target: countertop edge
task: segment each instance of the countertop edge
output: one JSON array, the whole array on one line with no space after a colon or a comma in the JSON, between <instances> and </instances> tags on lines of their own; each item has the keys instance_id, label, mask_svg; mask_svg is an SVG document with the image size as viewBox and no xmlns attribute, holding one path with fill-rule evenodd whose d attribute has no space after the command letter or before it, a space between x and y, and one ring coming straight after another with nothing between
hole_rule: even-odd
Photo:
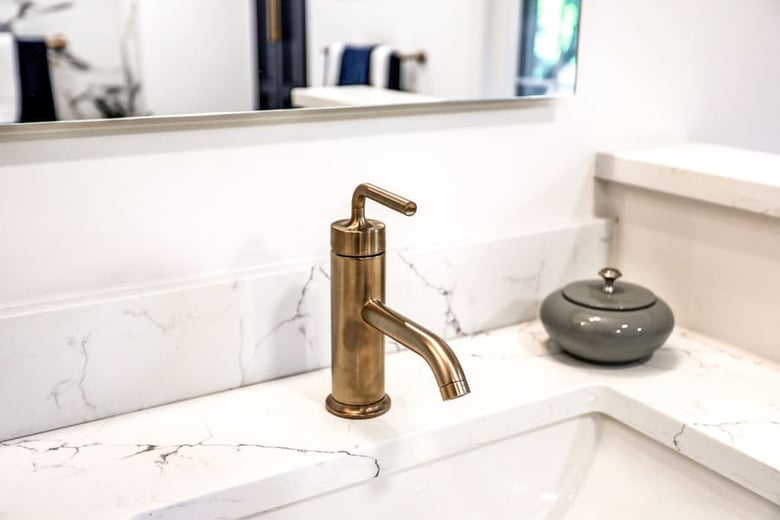
<instances>
[{"instance_id":1,"label":"countertop edge","mask_svg":"<svg viewBox=\"0 0 780 520\"><path fill-rule=\"evenodd\" d=\"M769 154L696 143L674 147L640 149L627 152L601 152L597 154L595 177L601 180L641 188L745 211L773 218L780 218L780 187L775 180L762 173L776 167L780 172L780 157ZM652 158L655 153L662 155L673 149L685 151L689 156L678 161L666 157L662 160ZM725 154L729 155L728 170L722 164L717 167L708 167L702 164L707 162L718 164L720 155ZM700 157L692 161L691 156Z\"/></svg>"}]
</instances>

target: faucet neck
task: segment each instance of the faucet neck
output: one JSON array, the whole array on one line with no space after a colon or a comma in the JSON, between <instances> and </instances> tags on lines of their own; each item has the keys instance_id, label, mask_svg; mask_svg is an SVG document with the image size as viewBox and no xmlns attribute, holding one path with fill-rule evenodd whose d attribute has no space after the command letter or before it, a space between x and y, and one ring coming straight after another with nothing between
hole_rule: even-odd
<instances>
[{"instance_id":1,"label":"faucet neck","mask_svg":"<svg viewBox=\"0 0 780 520\"><path fill-rule=\"evenodd\" d=\"M359 207L352 206L351 218L347 226L348 227L357 231L363 231L367 230L369 225L365 217L365 210L363 206Z\"/></svg>"}]
</instances>

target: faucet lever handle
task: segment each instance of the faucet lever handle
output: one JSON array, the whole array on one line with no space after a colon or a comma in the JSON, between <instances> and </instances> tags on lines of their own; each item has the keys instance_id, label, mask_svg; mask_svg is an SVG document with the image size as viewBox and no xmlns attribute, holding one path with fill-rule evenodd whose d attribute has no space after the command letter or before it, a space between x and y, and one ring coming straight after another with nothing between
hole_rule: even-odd
<instances>
[{"instance_id":1,"label":"faucet lever handle","mask_svg":"<svg viewBox=\"0 0 780 520\"><path fill-rule=\"evenodd\" d=\"M362 221L364 218L365 199L368 198L407 216L411 216L415 214L417 209L416 203L383 189L368 183L358 185L353 194L352 201L352 216L353 220L357 219Z\"/></svg>"},{"instance_id":2,"label":"faucet lever handle","mask_svg":"<svg viewBox=\"0 0 780 520\"><path fill-rule=\"evenodd\" d=\"M409 216L415 214L417 206L414 202L370 184L365 183L358 186L353 192L351 218L334 222L331 226L331 248L334 254L350 257L366 257L380 254L385 251L385 226L382 221L365 219L365 199L369 198L389 208Z\"/></svg>"}]
</instances>

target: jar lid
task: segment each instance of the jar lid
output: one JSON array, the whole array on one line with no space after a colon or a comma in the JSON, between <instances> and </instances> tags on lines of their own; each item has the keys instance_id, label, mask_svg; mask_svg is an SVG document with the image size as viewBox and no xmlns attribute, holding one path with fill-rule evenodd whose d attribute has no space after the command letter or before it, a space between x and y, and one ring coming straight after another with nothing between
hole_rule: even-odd
<instances>
[{"instance_id":1,"label":"jar lid","mask_svg":"<svg viewBox=\"0 0 780 520\"><path fill-rule=\"evenodd\" d=\"M617 268L605 267L598 273L604 280L591 280L574 282L566 286L563 290L563 296L572 303L594 309L605 310L624 311L639 310L654 305L657 299L653 293L644 287L624 282L615 285L616 280L623 275Z\"/></svg>"}]
</instances>

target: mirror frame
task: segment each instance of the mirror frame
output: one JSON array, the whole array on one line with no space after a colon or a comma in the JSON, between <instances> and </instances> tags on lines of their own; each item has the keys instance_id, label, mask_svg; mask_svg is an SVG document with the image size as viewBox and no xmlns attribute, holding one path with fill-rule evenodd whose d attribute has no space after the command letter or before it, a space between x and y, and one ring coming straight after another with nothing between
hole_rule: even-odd
<instances>
[{"instance_id":1,"label":"mirror frame","mask_svg":"<svg viewBox=\"0 0 780 520\"><path fill-rule=\"evenodd\" d=\"M99 119L30 123L14 123L0 126L0 142L18 140L126 135L148 132L178 131L304 123L324 122L424 115L433 115L539 107L547 107L561 100L571 99L576 96L529 96L516 98L439 102L391 105L286 109L262 111L132 117L117 119Z\"/></svg>"}]
</instances>

